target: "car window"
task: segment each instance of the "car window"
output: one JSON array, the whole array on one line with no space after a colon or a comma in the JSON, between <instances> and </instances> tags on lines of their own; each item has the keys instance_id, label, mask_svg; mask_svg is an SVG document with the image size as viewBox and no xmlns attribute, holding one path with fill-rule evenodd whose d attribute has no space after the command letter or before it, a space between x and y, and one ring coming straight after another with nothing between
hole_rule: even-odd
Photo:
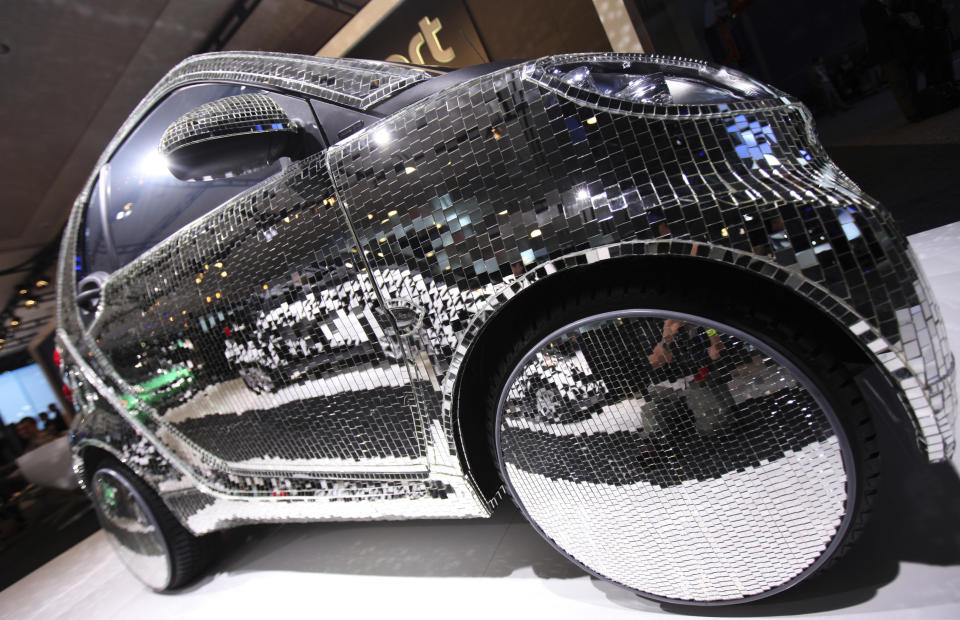
<instances>
[{"instance_id":1,"label":"car window","mask_svg":"<svg viewBox=\"0 0 960 620\"><path fill-rule=\"evenodd\" d=\"M98 179L94 184L91 190L78 247L75 268L78 280L94 272L101 271L109 273L116 267L115 257L113 257L105 235L101 196L100 191L101 184Z\"/></svg>"},{"instance_id":2,"label":"car window","mask_svg":"<svg viewBox=\"0 0 960 620\"><path fill-rule=\"evenodd\" d=\"M108 184L105 215L109 238L114 247L118 268L128 263L184 226L236 195L279 171L281 166L280 162L253 172L225 179L198 181L179 181L168 171L158 149L161 137L168 126L181 115L204 103L233 95L262 92L277 101L294 120L300 120L309 132L311 124L316 131L314 118L307 103L299 98L263 91L253 87L219 84L200 84L186 87L174 92L161 102L130 135L110 160L107 178L102 174L99 182Z\"/></svg>"}]
</instances>

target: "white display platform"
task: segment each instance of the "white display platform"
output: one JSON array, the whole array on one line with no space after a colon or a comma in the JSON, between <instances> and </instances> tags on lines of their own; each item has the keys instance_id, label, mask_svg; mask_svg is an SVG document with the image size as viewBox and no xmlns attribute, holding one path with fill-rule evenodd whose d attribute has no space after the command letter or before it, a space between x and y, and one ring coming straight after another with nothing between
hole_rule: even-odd
<instances>
[{"instance_id":1,"label":"white display platform","mask_svg":"<svg viewBox=\"0 0 960 620\"><path fill-rule=\"evenodd\" d=\"M72 457L68 437L64 435L16 458L17 467L28 482L43 487L70 490L78 488L78 483L72 468Z\"/></svg>"},{"instance_id":2,"label":"white display platform","mask_svg":"<svg viewBox=\"0 0 960 620\"><path fill-rule=\"evenodd\" d=\"M250 527L226 533L223 556L197 584L175 595L160 595L150 592L125 570L100 531L0 593L0 618L89 618L234 618L467 618L629 618L634 620L670 614L740 617L794 616L884 618L960 618L960 480L949 464L936 467L904 461L885 480L883 500L871 528L850 555L828 573L779 596L745 606L698 609L669 606L641 599L605 582L587 576L542 541L511 506L502 507L491 520L340 523ZM960 222L910 237L947 320L954 353L960 360Z\"/></svg>"}]
</instances>

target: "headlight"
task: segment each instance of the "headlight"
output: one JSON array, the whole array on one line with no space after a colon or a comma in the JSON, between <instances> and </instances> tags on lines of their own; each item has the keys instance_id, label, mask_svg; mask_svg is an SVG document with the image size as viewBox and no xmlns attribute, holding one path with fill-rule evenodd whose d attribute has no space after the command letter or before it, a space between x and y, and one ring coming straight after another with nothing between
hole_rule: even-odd
<instances>
[{"instance_id":1,"label":"headlight","mask_svg":"<svg viewBox=\"0 0 960 620\"><path fill-rule=\"evenodd\" d=\"M774 96L769 90L747 76L732 70L694 62L680 61L675 63L651 59L634 61L574 63L554 66L549 71L564 84L609 97L639 103L670 104L714 104L765 98Z\"/></svg>"}]
</instances>

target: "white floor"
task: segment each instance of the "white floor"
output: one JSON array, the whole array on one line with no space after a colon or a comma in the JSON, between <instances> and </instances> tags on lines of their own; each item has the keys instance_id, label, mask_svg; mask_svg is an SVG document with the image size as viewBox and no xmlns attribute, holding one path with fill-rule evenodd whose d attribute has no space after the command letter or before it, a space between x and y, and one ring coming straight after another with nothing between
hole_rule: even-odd
<instances>
[{"instance_id":1,"label":"white floor","mask_svg":"<svg viewBox=\"0 0 960 620\"><path fill-rule=\"evenodd\" d=\"M960 618L960 478L948 464L933 468L905 456L885 479L884 498L874 517L874 524L850 555L830 573L774 598L744 606L701 609L676 608L644 600L582 573L545 544L511 507L503 507L491 520L347 523L249 527L227 533L221 559L197 585L175 595L157 595L143 588L122 566L100 531L1 593L0 618L60 618L280 618L289 617L432 618L441 615L456 618L642 618L672 613L729 617L763 617L780 615L849 616L876 618ZM947 320L955 353L960 360L960 222L911 237Z\"/></svg>"}]
</instances>

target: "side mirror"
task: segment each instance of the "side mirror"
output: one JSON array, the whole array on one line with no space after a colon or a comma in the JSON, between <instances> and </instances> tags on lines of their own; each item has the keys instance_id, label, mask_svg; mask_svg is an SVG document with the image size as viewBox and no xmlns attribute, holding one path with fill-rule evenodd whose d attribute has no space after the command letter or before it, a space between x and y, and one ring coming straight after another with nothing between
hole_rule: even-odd
<instances>
[{"instance_id":1,"label":"side mirror","mask_svg":"<svg viewBox=\"0 0 960 620\"><path fill-rule=\"evenodd\" d=\"M224 98L202 105L186 113L171 124L161 138L159 150L166 160L170 172L177 178L184 181L207 179L224 178L253 171L270 165L281 157L298 155L301 148L300 130L277 103L264 94L245 94Z\"/></svg>"}]
</instances>

